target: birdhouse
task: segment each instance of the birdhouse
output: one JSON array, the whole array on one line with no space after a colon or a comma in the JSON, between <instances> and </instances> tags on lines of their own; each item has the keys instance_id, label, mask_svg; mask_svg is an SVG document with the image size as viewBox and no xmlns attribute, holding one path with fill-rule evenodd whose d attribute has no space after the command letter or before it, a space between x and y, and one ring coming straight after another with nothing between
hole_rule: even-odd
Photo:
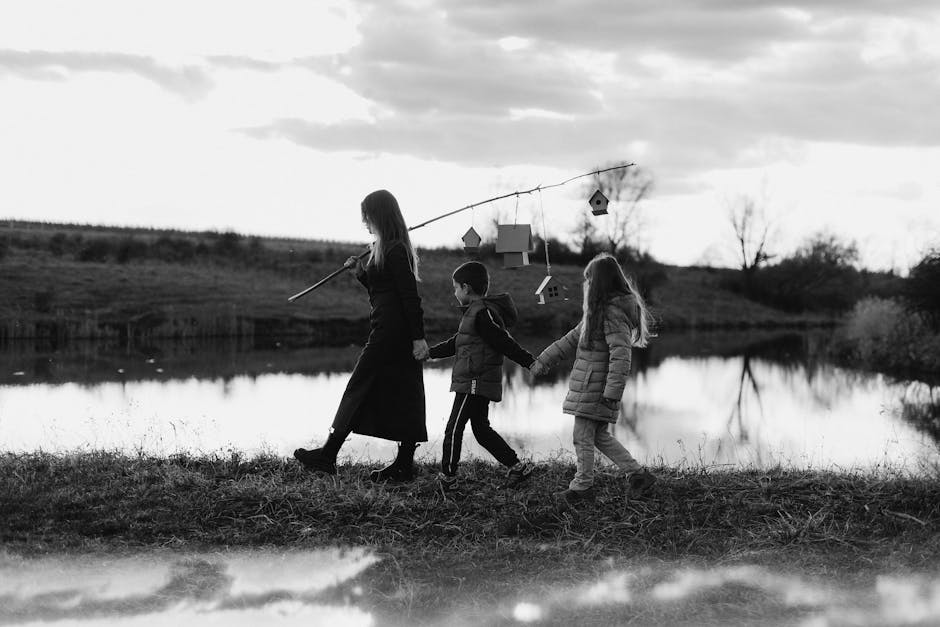
<instances>
[{"instance_id":1,"label":"birdhouse","mask_svg":"<svg viewBox=\"0 0 940 627\"><path fill-rule=\"evenodd\" d=\"M465 251L469 253L477 253L479 249L482 240L479 234L472 227L463 235L462 239Z\"/></svg>"},{"instance_id":2,"label":"birdhouse","mask_svg":"<svg viewBox=\"0 0 940 627\"><path fill-rule=\"evenodd\" d=\"M529 265L528 252L533 249L533 242L531 224L499 224L497 228L497 239L495 252L504 255L504 268L520 267Z\"/></svg>"},{"instance_id":3,"label":"birdhouse","mask_svg":"<svg viewBox=\"0 0 940 627\"><path fill-rule=\"evenodd\" d=\"M607 214L607 207L609 202L605 195L598 189L592 195L589 201L593 215L602 215Z\"/></svg>"},{"instance_id":4,"label":"birdhouse","mask_svg":"<svg viewBox=\"0 0 940 627\"><path fill-rule=\"evenodd\" d=\"M535 294L538 298L538 304L546 304L568 300L567 295L567 288L553 277L549 275L544 279L535 292Z\"/></svg>"}]
</instances>

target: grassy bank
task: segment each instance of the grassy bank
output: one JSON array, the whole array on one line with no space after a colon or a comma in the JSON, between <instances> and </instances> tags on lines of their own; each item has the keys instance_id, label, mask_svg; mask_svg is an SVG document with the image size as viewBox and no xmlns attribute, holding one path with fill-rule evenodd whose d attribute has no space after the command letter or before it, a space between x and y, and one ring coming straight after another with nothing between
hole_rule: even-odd
<instances>
[{"instance_id":1,"label":"grassy bank","mask_svg":"<svg viewBox=\"0 0 940 627\"><path fill-rule=\"evenodd\" d=\"M403 541L433 552L460 545L470 549L506 538L525 543L585 543L629 553L647 553L663 557L694 556L713 557L797 547L809 552L837 550L868 557L885 556L902 547L910 564L940 556L940 483L935 479L791 470L721 472L659 468L660 483L649 497L626 500L622 482L612 475L601 475L597 503L574 515L557 512L550 494L566 485L574 466L560 461L544 463L528 485L511 491L500 488L500 469L480 461L467 462L465 487L455 495L441 495L434 480L436 468L423 465L418 481L398 487L372 485L367 478L368 466L343 464L336 479L308 473L292 460L266 456L252 458L128 457L104 452L64 456L4 454L0 459L0 532L6 548L27 552L74 549L105 543L156 545L177 542L199 545L334 544L369 545L392 549Z\"/></svg>"},{"instance_id":2,"label":"grassy bank","mask_svg":"<svg viewBox=\"0 0 940 627\"><path fill-rule=\"evenodd\" d=\"M146 339L154 337L196 338L221 335L245 337L300 334L329 339L338 335L363 337L367 330L368 303L364 291L351 275L342 275L313 294L291 304L286 298L335 270L348 255L362 251L362 244L276 238L243 238L234 234L173 232L52 224L10 223L1 234L5 252L0 258L0 339L35 337L66 339L80 337ZM725 287L734 270L656 265L650 272L651 303L663 329L804 326L832 323L825 315L792 315L751 301ZM486 260L492 272L492 292L510 291L520 309L520 329L529 332L558 332L578 318L582 267L553 265L553 274L569 288L569 302L539 307L533 293L545 274L544 261L535 257L531 266L521 269L502 269L498 260ZM422 292L427 324L433 330L452 329L456 315L449 275L467 257L460 251L422 251Z\"/></svg>"},{"instance_id":3,"label":"grassy bank","mask_svg":"<svg viewBox=\"0 0 940 627\"><path fill-rule=\"evenodd\" d=\"M418 481L399 487L371 485L365 465L344 465L335 479L308 474L292 461L268 456L252 458L126 457L101 452L67 456L5 454L0 459L0 537L7 552L23 555L100 552L165 547L183 550L263 546L296 547L366 546L383 558L354 585L365 586L367 603L380 615L429 620L454 612L455 598L482 608L489 599L504 598L506 589L537 589L583 580L636 561L664 560L709 564L755 563L803 573L861 573L880 570L926 571L940 559L940 484L934 479L790 470L712 472L704 470L653 469L661 478L652 494L639 499L625 500L622 480L608 474L599 476L597 503L566 514L556 509L550 494L564 487L574 468L563 461L545 463L527 486L511 490L500 489L501 471L480 461L466 463L464 489L456 495L442 495L434 480L435 467L423 466ZM341 587L333 592L340 601L351 590Z\"/></svg>"}]
</instances>

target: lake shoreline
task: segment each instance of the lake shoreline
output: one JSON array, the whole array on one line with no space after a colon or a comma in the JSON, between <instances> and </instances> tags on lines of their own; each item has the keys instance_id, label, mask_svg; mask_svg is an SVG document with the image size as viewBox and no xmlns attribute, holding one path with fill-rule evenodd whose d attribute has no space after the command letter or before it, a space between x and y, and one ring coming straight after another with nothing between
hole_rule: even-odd
<instances>
[{"instance_id":1,"label":"lake shoreline","mask_svg":"<svg viewBox=\"0 0 940 627\"><path fill-rule=\"evenodd\" d=\"M0 454L0 527L6 550L28 554L80 549L103 544L134 546L161 545L169 541L206 546L249 546L286 543L394 546L408 529L407 536L432 548L499 538L558 543L582 534L628 553L639 551L675 558L682 555L714 558L740 551L765 551L794 545L850 549L862 555L867 548L908 546L925 551L912 565L929 555L940 558L940 484L935 476L915 477L890 472L874 473L787 469L719 471L708 469L652 468L660 479L650 496L627 499L624 481L606 470L599 476L597 503L566 514L558 509L551 493L565 488L574 471L573 463L558 461L541 462L531 481L516 489L501 488L503 471L491 463L471 459L462 466L462 490L445 496L436 485L436 464L419 463L419 478L407 484L371 484L367 475L373 464L340 464L338 476L330 477L307 472L293 460L274 456L138 456L101 452L56 455L44 453Z\"/></svg>"},{"instance_id":2,"label":"lake shoreline","mask_svg":"<svg viewBox=\"0 0 940 627\"><path fill-rule=\"evenodd\" d=\"M462 490L445 496L436 485L434 465L420 464L418 480L404 485L375 485L368 480L369 464L341 464L336 478L311 474L289 459L274 457L147 457L95 452L72 455L0 455L0 534L6 555L26 560L67 555L132 555L139 551L210 552L238 549L365 547L380 559L365 573L324 593L322 600L342 605L353 600L388 624L444 621L468 611L485 615L512 590L552 607L548 590L602 584L607 578L634 571L651 586L670 569L756 567L773 574L872 586L884 572L931 576L940 558L940 481L926 478L798 470L735 471L653 468L660 480L647 497L627 499L623 479L603 471L597 479L597 502L565 513L556 507L551 494L565 487L573 472L572 463L544 462L526 485L510 490L500 488L503 470L475 459L462 465ZM629 615L629 605L603 603L577 611L571 617L609 625ZM685 616L683 606L653 604L647 625ZM759 607L776 614L781 611L771 595ZM560 616L571 608L556 607L553 614Z\"/></svg>"}]
</instances>

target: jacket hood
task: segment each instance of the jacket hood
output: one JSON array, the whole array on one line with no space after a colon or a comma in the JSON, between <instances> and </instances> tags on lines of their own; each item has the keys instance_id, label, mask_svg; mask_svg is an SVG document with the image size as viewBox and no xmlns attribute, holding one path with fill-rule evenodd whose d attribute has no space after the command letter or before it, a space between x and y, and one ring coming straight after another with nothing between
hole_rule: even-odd
<instances>
[{"instance_id":1,"label":"jacket hood","mask_svg":"<svg viewBox=\"0 0 940 627\"><path fill-rule=\"evenodd\" d=\"M619 294L608 300L608 305L615 307L623 311L634 328L639 327L640 319L639 305L633 294Z\"/></svg>"},{"instance_id":2,"label":"jacket hood","mask_svg":"<svg viewBox=\"0 0 940 627\"><path fill-rule=\"evenodd\" d=\"M500 294L489 295L482 298L482 303L487 307L499 315L507 329L512 327L518 321L518 311L510 294L506 293L498 293ZM465 311L467 307L460 307Z\"/></svg>"}]
</instances>

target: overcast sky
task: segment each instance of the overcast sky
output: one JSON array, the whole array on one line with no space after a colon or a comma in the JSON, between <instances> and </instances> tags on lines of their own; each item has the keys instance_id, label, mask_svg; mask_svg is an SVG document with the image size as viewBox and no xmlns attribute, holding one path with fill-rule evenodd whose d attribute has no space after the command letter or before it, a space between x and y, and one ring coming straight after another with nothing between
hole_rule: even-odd
<instances>
[{"instance_id":1,"label":"overcast sky","mask_svg":"<svg viewBox=\"0 0 940 627\"><path fill-rule=\"evenodd\" d=\"M610 162L634 161L656 177L641 242L655 257L671 263L731 262L728 204L744 193L759 199L776 225L774 250L786 254L811 234L824 230L857 241L865 266L903 270L940 240L940 8L936 0L759 0L401 1L259 1L1 0L0 5L0 218L202 229L366 241L357 210L364 194L382 187L395 193L410 224L497 194L557 182ZM519 221L531 220L540 235L543 210L549 234L565 239L588 196L581 185L568 185L519 201ZM511 200L449 218L414 233L419 245L456 245L467 228L516 211Z\"/></svg>"}]
</instances>

